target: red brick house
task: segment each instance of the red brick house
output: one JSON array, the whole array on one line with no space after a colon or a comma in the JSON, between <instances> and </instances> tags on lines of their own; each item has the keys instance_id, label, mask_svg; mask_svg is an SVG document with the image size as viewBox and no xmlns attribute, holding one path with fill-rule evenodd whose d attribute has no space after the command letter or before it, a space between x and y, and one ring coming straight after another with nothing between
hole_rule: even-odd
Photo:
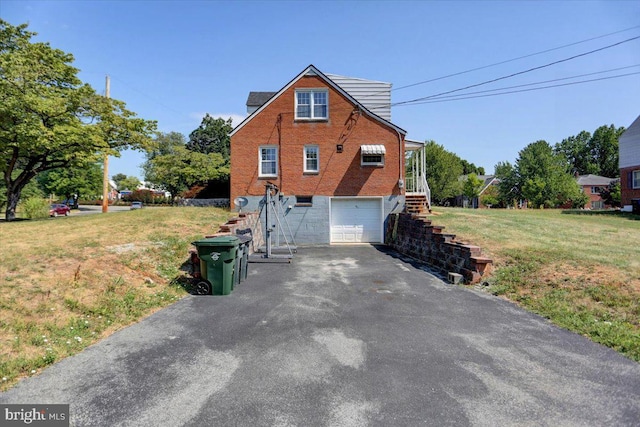
<instances>
[{"instance_id":1,"label":"red brick house","mask_svg":"<svg viewBox=\"0 0 640 427\"><path fill-rule=\"evenodd\" d=\"M619 162L621 185L621 203L624 209L630 211L632 208L632 200L636 199L640 199L640 115L626 130L619 138Z\"/></svg>"},{"instance_id":2,"label":"red brick house","mask_svg":"<svg viewBox=\"0 0 640 427\"><path fill-rule=\"evenodd\" d=\"M230 181L232 208L234 199L240 196L247 198L249 203L243 210L259 210L265 198L265 184L273 182L279 189L278 204L297 244L316 244L370 242L383 242L383 225L389 213L403 211L405 200L405 131L390 121L390 84L381 82L324 74L311 64L277 92L251 92L247 104L249 116L231 132L231 176ZM422 145L413 143L409 149L420 149Z\"/></svg>"},{"instance_id":3,"label":"red brick house","mask_svg":"<svg viewBox=\"0 0 640 427\"><path fill-rule=\"evenodd\" d=\"M586 175L577 176L577 182L584 194L585 194L589 197L589 201L585 204L584 209L592 209L596 210L601 209L611 208L611 206L606 204L602 198L602 192L610 187L612 182L616 181L616 179L590 174Z\"/></svg>"}]
</instances>

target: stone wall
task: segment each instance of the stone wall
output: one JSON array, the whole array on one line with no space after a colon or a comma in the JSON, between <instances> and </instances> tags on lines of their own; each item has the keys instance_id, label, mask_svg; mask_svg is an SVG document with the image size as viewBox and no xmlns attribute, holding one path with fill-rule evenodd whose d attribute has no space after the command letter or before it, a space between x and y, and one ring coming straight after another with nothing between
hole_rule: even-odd
<instances>
[{"instance_id":1,"label":"stone wall","mask_svg":"<svg viewBox=\"0 0 640 427\"><path fill-rule=\"evenodd\" d=\"M178 202L181 206L204 207L230 207L230 199L226 198L217 198L213 199L183 199Z\"/></svg>"},{"instance_id":2,"label":"stone wall","mask_svg":"<svg viewBox=\"0 0 640 427\"><path fill-rule=\"evenodd\" d=\"M433 225L428 219L404 213L390 215L388 219L385 236L385 243L397 251L426 263L444 273L454 273L461 274L464 278L466 283L473 284L481 281L488 272L493 260L482 256L480 247L455 241L455 235L444 233L444 226Z\"/></svg>"},{"instance_id":3,"label":"stone wall","mask_svg":"<svg viewBox=\"0 0 640 427\"><path fill-rule=\"evenodd\" d=\"M248 213L241 213L236 217L229 219L225 224L221 225L216 233L205 236L208 237L215 237L219 236L245 234L249 229L252 240L249 253L255 252L257 248L264 245L263 229L259 220L258 212L250 212Z\"/></svg>"}]
</instances>

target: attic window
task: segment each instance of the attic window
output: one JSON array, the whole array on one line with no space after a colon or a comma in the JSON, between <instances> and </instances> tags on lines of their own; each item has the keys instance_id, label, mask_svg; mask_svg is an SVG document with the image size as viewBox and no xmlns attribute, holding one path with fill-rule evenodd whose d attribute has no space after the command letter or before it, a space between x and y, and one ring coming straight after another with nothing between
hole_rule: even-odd
<instances>
[{"instance_id":1,"label":"attic window","mask_svg":"<svg viewBox=\"0 0 640 427\"><path fill-rule=\"evenodd\" d=\"M384 166L384 155L386 154L386 150L384 145L361 145L361 166Z\"/></svg>"},{"instance_id":2,"label":"attic window","mask_svg":"<svg viewBox=\"0 0 640 427\"><path fill-rule=\"evenodd\" d=\"M328 117L328 89L298 89L295 93L295 118L298 120L326 120Z\"/></svg>"}]
</instances>

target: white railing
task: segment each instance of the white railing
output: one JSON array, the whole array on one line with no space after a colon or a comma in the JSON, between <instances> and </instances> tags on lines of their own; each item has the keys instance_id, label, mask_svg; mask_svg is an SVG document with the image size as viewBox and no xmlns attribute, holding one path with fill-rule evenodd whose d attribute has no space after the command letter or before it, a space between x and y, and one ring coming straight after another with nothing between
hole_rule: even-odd
<instances>
[{"instance_id":1,"label":"white railing","mask_svg":"<svg viewBox=\"0 0 640 427\"><path fill-rule=\"evenodd\" d=\"M430 210L431 206L431 192L426 177L426 157L424 147L416 150L412 150L411 154L407 153L406 162L405 178L406 184L406 195L422 195L426 196L427 206Z\"/></svg>"},{"instance_id":2,"label":"white railing","mask_svg":"<svg viewBox=\"0 0 640 427\"><path fill-rule=\"evenodd\" d=\"M422 175L421 183L422 187L423 190L426 196L427 202L427 207L430 211L431 207L431 192L427 182L426 176Z\"/></svg>"}]
</instances>

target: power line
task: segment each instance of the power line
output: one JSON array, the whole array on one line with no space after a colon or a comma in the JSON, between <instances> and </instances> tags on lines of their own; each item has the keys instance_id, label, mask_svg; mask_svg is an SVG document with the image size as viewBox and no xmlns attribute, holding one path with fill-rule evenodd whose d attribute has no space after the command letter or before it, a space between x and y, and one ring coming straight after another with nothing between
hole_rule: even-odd
<instances>
[{"instance_id":1,"label":"power line","mask_svg":"<svg viewBox=\"0 0 640 427\"><path fill-rule=\"evenodd\" d=\"M607 73L631 68L640 67L640 63L635 65L621 67L595 72L582 74L573 76L554 79L530 83L499 88L492 89L481 91L462 93L464 94L451 95L439 97L431 98L434 99L454 99L465 96L469 95L496 92L504 90L517 88L537 85L559 81L574 79L582 77L590 76L594 75Z\"/></svg>"},{"instance_id":2,"label":"power line","mask_svg":"<svg viewBox=\"0 0 640 427\"><path fill-rule=\"evenodd\" d=\"M112 76L111 76L113 79L118 81L129 87L132 90L146 97L154 102L158 105L174 112L183 115L184 113L185 112L180 112L171 107L168 106L151 96L137 89L132 85L124 81L119 78Z\"/></svg>"},{"instance_id":3,"label":"power line","mask_svg":"<svg viewBox=\"0 0 640 427\"><path fill-rule=\"evenodd\" d=\"M574 85L617 78L640 74L640 72L633 72L635 73L630 73L600 78L560 84L526 89L489 94L469 96L459 95L459 97L449 99L438 98L410 104L404 104L400 106L409 106L425 104L437 103L454 101L478 98L496 96L516 93L533 91L558 87Z\"/></svg>"},{"instance_id":4,"label":"power line","mask_svg":"<svg viewBox=\"0 0 640 427\"><path fill-rule=\"evenodd\" d=\"M517 76L565 62L601 51L635 40L640 39L640 36L636 36L619 42L596 49L576 55L556 61L504 76L456 89L428 96L390 104L390 106L396 106L414 103L425 100L476 87Z\"/></svg>"},{"instance_id":5,"label":"power line","mask_svg":"<svg viewBox=\"0 0 640 427\"><path fill-rule=\"evenodd\" d=\"M394 91L412 87L457 76L484 69L531 57L573 46L617 34L635 29L640 28L640 25L594 37L552 48L537 52L521 56L511 59L483 66L478 67L463 71L454 73L439 77L407 85L392 89Z\"/></svg>"}]
</instances>

